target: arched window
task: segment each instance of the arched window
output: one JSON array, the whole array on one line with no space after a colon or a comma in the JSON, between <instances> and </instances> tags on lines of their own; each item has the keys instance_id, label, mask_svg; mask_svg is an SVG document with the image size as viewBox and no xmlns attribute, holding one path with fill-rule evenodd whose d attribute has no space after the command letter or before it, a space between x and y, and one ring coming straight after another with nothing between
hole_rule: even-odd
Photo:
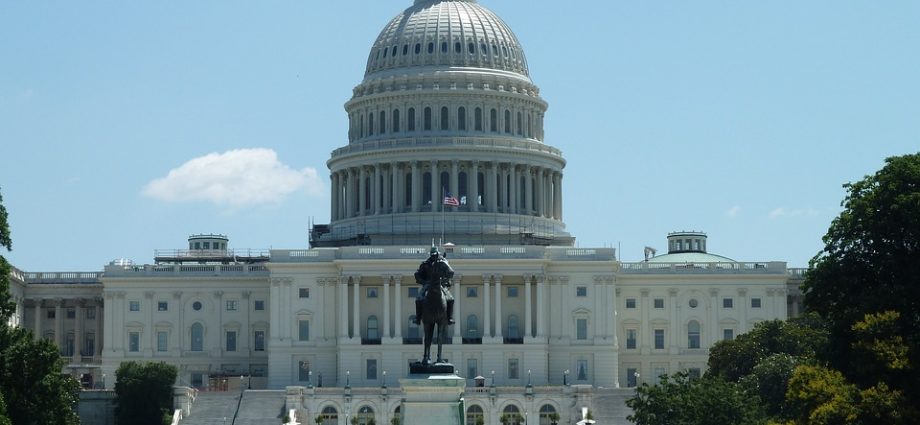
<instances>
[{"instance_id":1,"label":"arched window","mask_svg":"<svg viewBox=\"0 0 920 425\"><path fill-rule=\"evenodd\" d=\"M472 314L467 317L466 324L466 338L479 338L480 336L479 328L478 323L478 316Z\"/></svg>"},{"instance_id":2,"label":"arched window","mask_svg":"<svg viewBox=\"0 0 920 425\"><path fill-rule=\"evenodd\" d=\"M533 138L532 118L531 114L527 114L527 132L526 136L529 138Z\"/></svg>"},{"instance_id":3,"label":"arched window","mask_svg":"<svg viewBox=\"0 0 920 425\"><path fill-rule=\"evenodd\" d=\"M475 131L483 131L482 118L482 112L481 108L476 107L474 113L474 127Z\"/></svg>"},{"instance_id":4,"label":"arched window","mask_svg":"<svg viewBox=\"0 0 920 425\"><path fill-rule=\"evenodd\" d=\"M455 43L455 53L461 53L462 51L462 44L458 41L456 42Z\"/></svg>"},{"instance_id":5,"label":"arched window","mask_svg":"<svg viewBox=\"0 0 920 425\"><path fill-rule=\"evenodd\" d=\"M506 110L504 114L504 132L507 134L511 134L511 114L510 110Z\"/></svg>"},{"instance_id":6,"label":"arched window","mask_svg":"<svg viewBox=\"0 0 920 425\"><path fill-rule=\"evenodd\" d=\"M428 45L427 52L428 50L428 54L433 54L434 50L434 43L432 42L431 41Z\"/></svg>"},{"instance_id":7,"label":"arched window","mask_svg":"<svg viewBox=\"0 0 920 425\"><path fill-rule=\"evenodd\" d=\"M559 420L559 416L555 408L549 404L545 404L540 407L539 414L539 425L552 425Z\"/></svg>"},{"instance_id":8,"label":"arched window","mask_svg":"<svg viewBox=\"0 0 920 425\"><path fill-rule=\"evenodd\" d=\"M190 351L203 351L203 326L199 323L195 323L191 326L190 347Z\"/></svg>"},{"instance_id":9,"label":"arched window","mask_svg":"<svg viewBox=\"0 0 920 425\"><path fill-rule=\"evenodd\" d=\"M322 425L338 425L338 414L336 409L332 406L328 406L323 409L321 414L322 418Z\"/></svg>"},{"instance_id":10,"label":"arched window","mask_svg":"<svg viewBox=\"0 0 920 425\"><path fill-rule=\"evenodd\" d=\"M519 135L523 135L523 124L522 113L518 111L517 116L516 126L517 134Z\"/></svg>"},{"instance_id":11,"label":"arched window","mask_svg":"<svg viewBox=\"0 0 920 425\"><path fill-rule=\"evenodd\" d=\"M483 410L480 406L476 405L471 405L467 408L466 415L466 421L465 423L473 425L477 424L479 420L484 420L484 414Z\"/></svg>"},{"instance_id":12,"label":"arched window","mask_svg":"<svg viewBox=\"0 0 920 425\"><path fill-rule=\"evenodd\" d=\"M481 42L480 45L480 53L483 55L487 55L487 48L486 44Z\"/></svg>"},{"instance_id":13,"label":"arched window","mask_svg":"<svg viewBox=\"0 0 920 425\"><path fill-rule=\"evenodd\" d=\"M448 53L448 44L446 41L441 43L441 53Z\"/></svg>"},{"instance_id":14,"label":"arched window","mask_svg":"<svg viewBox=\"0 0 920 425\"><path fill-rule=\"evenodd\" d=\"M66 333L65 340L63 350L63 355L68 357L73 356L74 352L74 345L75 337L73 332Z\"/></svg>"},{"instance_id":15,"label":"arched window","mask_svg":"<svg viewBox=\"0 0 920 425\"><path fill-rule=\"evenodd\" d=\"M468 195L468 175L465 171L461 171L458 175L458 193L453 195L458 197L461 205L467 205L468 202L471 202L467 199Z\"/></svg>"},{"instance_id":16,"label":"arched window","mask_svg":"<svg viewBox=\"0 0 920 425\"><path fill-rule=\"evenodd\" d=\"M688 348L693 349L700 349L700 335L701 331L699 322L694 320L689 322L688 327Z\"/></svg>"},{"instance_id":17,"label":"arched window","mask_svg":"<svg viewBox=\"0 0 920 425\"><path fill-rule=\"evenodd\" d=\"M366 335L369 340L376 340L380 339L379 327L379 323L377 317L372 315L367 318L367 330Z\"/></svg>"},{"instance_id":18,"label":"arched window","mask_svg":"<svg viewBox=\"0 0 920 425\"><path fill-rule=\"evenodd\" d=\"M490 131L493 132L498 132L498 121L497 110L495 109L491 109L490 114Z\"/></svg>"},{"instance_id":19,"label":"arched window","mask_svg":"<svg viewBox=\"0 0 920 425\"><path fill-rule=\"evenodd\" d=\"M415 117L416 113L414 108L409 108L407 114L407 127L408 131L413 132L414 132L416 128Z\"/></svg>"},{"instance_id":20,"label":"arched window","mask_svg":"<svg viewBox=\"0 0 920 425\"><path fill-rule=\"evenodd\" d=\"M408 54L409 49L409 45L407 44L406 43L403 47L403 53L402 53L404 56Z\"/></svg>"},{"instance_id":21,"label":"arched window","mask_svg":"<svg viewBox=\"0 0 920 425\"><path fill-rule=\"evenodd\" d=\"M374 117L375 119L375 114L372 112L368 114L368 135L371 136L374 134L375 124Z\"/></svg>"},{"instance_id":22,"label":"arched window","mask_svg":"<svg viewBox=\"0 0 920 425\"><path fill-rule=\"evenodd\" d=\"M364 114L360 115L360 124L359 122L360 130L360 136L362 139L365 135L364 118Z\"/></svg>"},{"instance_id":23,"label":"arched window","mask_svg":"<svg viewBox=\"0 0 920 425\"><path fill-rule=\"evenodd\" d=\"M392 120L392 132L396 133L400 132L400 112L397 108L393 111Z\"/></svg>"},{"instance_id":24,"label":"arched window","mask_svg":"<svg viewBox=\"0 0 920 425\"><path fill-rule=\"evenodd\" d=\"M412 196L413 191L412 184L412 172L406 174L405 181L405 190L404 192L405 196L403 206L406 207L411 206L412 202Z\"/></svg>"},{"instance_id":25,"label":"arched window","mask_svg":"<svg viewBox=\"0 0 920 425\"><path fill-rule=\"evenodd\" d=\"M449 111L447 107L442 107L440 113L441 111L440 122L440 129L443 130L448 130L449 128Z\"/></svg>"},{"instance_id":26,"label":"arched window","mask_svg":"<svg viewBox=\"0 0 920 425\"><path fill-rule=\"evenodd\" d=\"M424 120L423 129L427 131L428 131L432 129L432 112L430 107L426 107L424 110L423 115L423 122Z\"/></svg>"},{"instance_id":27,"label":"arched window","mask_svg":"<svg viewBox=\"0 0 920 425\"><path fill-rule=\"evenodd\" d=\"M510 338L519 338L521 337L518 317L516 315L512 315L508 317L508 323L507 336Z\"/></svg>"},{"instance_id":28,"label":"arched window","mask_svg":"<svg viewBox=\"0 0 920 425\"><path fill-rule=\"evenodd\" d=\"M458 130L466 130L466 112L465 107L459 107L458 110Z\"/></svg>"},{"instance_id":29,"label":"arched window","mask_svg":"<svg viewBox=\"0 0 920 425\"><path fill-rule=\"evenodd\" d=\"M421 44L419 43L418 42L415 46L415 47L414 51L416 55L420 54L421 50Z\"/></svg>"},{"instance_id":30,"label":"arched window","mask_svg":"<svg viewBox=\"0 0 920 425\"><path fill-rule=\"evenodd\" d=\"M471 41L468 45L468 51L471 55L475 53L475 44L472 42Z\"/></svg>"},{"instance_id":31,"label":"arched window","mask_svg":"<svg viewBox=\"0 0 920 425\"><path fill-rule=\"evenodd\" d=\"M429 172L425 172L422 177L423 177L422 188L422 195L421 200L424 205L430 204L432 201L431 196L432 178L432 174Z\"/></svg>"},{"instance_id":32,"label":"arched window","mask_svg":"<svg viewBox=\"0 0 920 425\"><path fill-rule=\"evenodd\" d=\"M380 111L379 114L380 120L379 118L380 128L380 134L385 134L386 132L386 114L384 111Z\"/></svg>"},{"instance_id":33,"label":"arched window","mask_svg":"<svg viewBox=\"0 0 920 425\"><path fill-rule=\"evenodd\" d=\"M397 55L398 47L399 46L393 46L392 51L392 56L395 57Z\"/></svg>"},{"instance_id":34,"label":"arched window","mask_svg":"<svg viewBox=\"0 0 920 425\"><path fill-rule=\"evenodd\" d=\"M373 422L375 422L374 414L374 410L369 406L364 405L360 408L356 416L358 425L369 425Z\"/></svg>"},{"instance_id":35,"label":"arched window","mask_svg":"<svg viewBox=\"0 0 920 425\"><path fill-rule=\"evenodd\" d=\"M507 419L503 423L507 425L522 425L523 421L523 417L520 412L520 409L515 405L508 405L503 409L502 413L502 417L505 417Z\"/></svg>"},{"instance_id":36,"label":"arched window","mask_svg":"<svg viewBox=\"0 0 920 425\"><path fill-rule=\"evenodd\" d=\"M415 315L411 315L408 320L408 328L407 337L411 339L416 339L420 338L419 325L415 324L415 320L416 316Z\"/></svg>"}]
</instances>

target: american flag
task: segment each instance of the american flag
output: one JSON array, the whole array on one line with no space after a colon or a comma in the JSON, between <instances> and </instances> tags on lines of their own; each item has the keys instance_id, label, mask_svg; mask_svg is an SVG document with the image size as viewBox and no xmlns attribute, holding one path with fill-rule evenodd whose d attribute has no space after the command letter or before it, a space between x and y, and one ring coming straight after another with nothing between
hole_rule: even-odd
<instances>
[{"instance_id":1,"label":"american flag","mask_svg":"<svg viewBox=\"0 0 920 425\"><path fill-rule=\"evenodd\" d=\"M452 197L449 193L444 197L443 201L443 205L453 206L456 207L460 205L459 199L453 196Z\"/></svg>"}]
</instances>

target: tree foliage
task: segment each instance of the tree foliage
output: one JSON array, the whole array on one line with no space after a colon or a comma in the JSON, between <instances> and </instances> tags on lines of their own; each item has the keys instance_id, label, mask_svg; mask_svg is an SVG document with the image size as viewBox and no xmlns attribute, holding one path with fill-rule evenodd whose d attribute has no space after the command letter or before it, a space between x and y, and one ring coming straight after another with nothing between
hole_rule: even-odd
<instances>
[{"instance_id":1,"label":"tree foliage","mask_svg":"<svg viewBox=\"0 0 920 425\"><path fill-rule=\"evenodd\" d=\"M7 414L5 402L2 393L0 393L0 425L11 425L11 422Z\"/></svg>"},{"instance_id":2,"label":"tree foliage","mask_svg":"<svg viewBox=\"0 0 920 425\"><path fill-rule=\"evenodd\" d=\"M724 424L747 425L762 424L766 422L756 399L747 396L739 384L728 382L719 376L710 376L700 379L691 379L684 371L671 376L663 376L661 382L656 385L643 384L638 388L635 396L627 401L627 405L634 411L627 419L638 425L720 425Z\"/></svg>"},{"instance_id":3,"label":"tree foliage","mask_svg":"<svg viewBox=\"0 0 920 425\"><path fill-rule=\"evenodd\" d=\"M117 380L115 385L116 399L116 423L123 425L161 425L166 417L171 417L173 406L173 388L178 372L177 368L164 362L139 363L131 361L122 363L116 371Z\"/></svg>"},{"instance_id":4,"label":"tree foliage","mask_svg":"<svg viewBox=\"0 0 920 425\"><path fill-rule=\"evenodd\" d=\"M4 323L14 314L15 309L9 289L10 285L10 277L11 267L3 255L0 255L0 322ZM6 209L3 204L2 194L0 194L0 247L4 248L9 252L12 248L12 243L10 231L8 223L8 214Z\"/></svg>"}]
</instances>

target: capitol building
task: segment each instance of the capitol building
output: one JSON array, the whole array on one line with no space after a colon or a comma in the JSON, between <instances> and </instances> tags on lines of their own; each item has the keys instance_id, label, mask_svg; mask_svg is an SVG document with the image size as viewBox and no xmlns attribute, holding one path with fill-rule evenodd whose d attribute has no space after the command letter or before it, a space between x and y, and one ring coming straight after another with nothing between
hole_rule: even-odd
<instances>
[{"instance_id":1,"label":"capitol building","mask_svg":"<svg viewBox=\"0 0 920 425\"><path fill-rule=\"evenodd\" d=\"M116 260L97 272L14 272L12 291L18 308L13 322L57 343L71 373L89 388L113 388L116 368L124 361L164 361L179 367L178 386L216 392L246 389L243 400L273 398L283 414L293 411L302 424L323 415L323 424L388 424L397 416L402 394L399 383L422 353L420 328L413 323L418 286L412 276L434 242L445 253L455 273L452 290L456 305L445 356L467 382L463 397L467 423L499 424L503 414L515 423L577 423L586 407L600 423L623 423L627 411L623 403L637 385L674 372L705 373L709 348L719 340L736 338L762 320L783 319L799 313L801 272L776 261L743 262L710 253L707 233L683 230L662 236L668 252L633 263L620 262L613 248L578 248L564 221L564 156L543 133L548 104L530 75L524 47L503 20L475 0L418 0L386 24L369 50L365 75L345 105L347 142L328 158L331 193L328 223L311 227L308 246L259 252L231 247L230 235L177 235L177 249L156 251L150 265ZM195 423L195 404L183 423Z\"/></svg>"}]
</instances>

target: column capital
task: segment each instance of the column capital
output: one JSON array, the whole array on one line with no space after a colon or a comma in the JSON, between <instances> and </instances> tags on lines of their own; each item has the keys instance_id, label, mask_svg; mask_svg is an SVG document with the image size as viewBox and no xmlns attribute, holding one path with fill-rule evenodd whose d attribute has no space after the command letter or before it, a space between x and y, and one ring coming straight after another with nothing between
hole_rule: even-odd
<instances>
[{"instance_id":1,"label":"column capital","mask_svg":"<svg viewBox=\"0 0 920 425\"><path fill-rule=\"evenodd\" d=\"M488 284L491 281L492 275L488 274L482 274L482 278L484 283Z\"/></svg>"},{"instance_id":2,"label":"column capital","mask_svg":"<svg viewBox=\"0 0 920 425\"><path fill-rule=\"evenodd\" d=\"M741 296L746 296L747 294L747 288L738 288L738 294Z\"/></svg>"},{"instance_id":3,"label":"column capital","mask_svg":"<svg viewBox=\"0 0 920 425\"><path fill-rule=\"evenodd\" d=\"M650 292L650 290L646 288L643 288L639 290L642 297L648 297Z\"/></svg>"},{"instance_id":4,"label":"column capital","mask_svg":"<svg viewBox=\"0 0 920 425\"><path fill-rule=\"evenodd\" d=\"M177 299L181 299L183 292L181 291L174 291L172 294L173 298L179 300Z\"/></svg>"},{"instance_id":5,"label":"column capital","mask_svg":"<svg viewBox=\"0 0 920 425\"><path fill-rule=\"evenodd\" d=\"M147 299L151 299L154 297L155 293L156 292L150 291L146 291L144 294L145 298Z\"/></svg>"},{"instance_id":6,"label":"column capital","mask_svg":"<svg viewBox=\"0 0 920 425\"><path fill-rule=\"evenodd\" d=\"M679 291L677 288L668 288L667 293L668 291L669 296L671 296L673 297L677 295Z\"/></svg>"},{"instance_id":7,"label":"column capital","mask_svg":"<svg viewBox=\"0 0 920 425\"><path fill-rule=\"evenodd\" d=\"M501 274L494 274L493 277L497 285L502 283L503 275Z\"/></svg>"},{"instance_id":8,"label":"column capital","mask_svg":"<svg viewBox=\"0 0 920 425\"><path fill-rule=\"evenodd\" d=\"M710 296L712 297L716 297L719 293L719 289L717 288L710 288L709 291Z\"/></svg>"},{"instance_id":9,"label":"column capital","mask_svg":"<svg viewBox=\"0 0 920 425\"><path fill-rule=\"evenodd\" d=\"M248 299L251 297L252 291L242 291L242 293L241 294L243 299Z\"/></svg>"}]
</instances>

